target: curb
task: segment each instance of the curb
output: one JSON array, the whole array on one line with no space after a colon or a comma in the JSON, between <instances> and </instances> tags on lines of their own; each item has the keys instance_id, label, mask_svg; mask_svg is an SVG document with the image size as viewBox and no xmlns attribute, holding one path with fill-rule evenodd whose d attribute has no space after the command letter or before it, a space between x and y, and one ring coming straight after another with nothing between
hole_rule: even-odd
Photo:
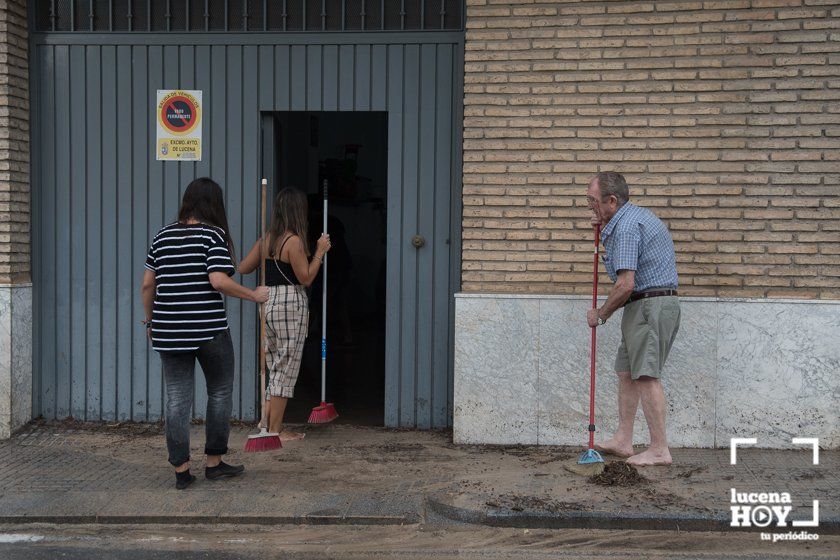
<instances>
[{"instance_id":1,"label":"curb","mask_svg":"<svg viewBox=\"0 0 840 560\"><path fill-rule=\"evenodd\" d=\"M728 516L688 516L569 511L553 513L540 511L482 510L455 506L432 494L423 499L426 511L453 522L486 526L537 529L588 529L751 533L762 532L762 527L732 529ZM145 515L0 515L0 524L20 525L42 523L62 525L75 524L100 524L107 525L140 524L274 525L281 524L306 525L322 525L392 526L423 523L427 516L421 511L414 514L393 516L383 515L355 515L351 516L329 515L193 515L185 514ZM820 525L810 531L821 535L840 535L840 518L820 519ZM801 528L790 528L795 533Z\"/></svg>"},{"instance_id":2,"label":"curb","mask_svg":"<svg viewBox=\"0 0 840 560\"><path fill-rule=\"evenodd\" d=\"M722 516L696 517L688 516L636 514L620 514L600 512L587 512L571 511L559 513L501 510L497 513L458 507L430 496L425 500L428 510L453 521L497 527L507 527L537 529L592 529L625 530L686 531L697 532L761 532L762 528L756 527L735 529L731 527L729 518ZM819 527L809 529L821 535L840 535L840 518L821 519ZM796 532L803 530L799 528L790 528Z\"/></svg>"},{"instance_id":3,"label":"curb","mask_svg":"<svg viewBox=\"0 0 840 560\"><path fill-rule=\"evenodd\" d=\"M63 515L59 516L41 515L0 516L0 524L12 524L17 525L41 523L58 524L215 524L260 525L290 524L301 525L403 525L420 523L422 519L418 516L271 516L250 516L222 515L218 516L198 515L142 515L134 516L116 515L112 516L86 515Z\"/></svg>"}]
</instances>

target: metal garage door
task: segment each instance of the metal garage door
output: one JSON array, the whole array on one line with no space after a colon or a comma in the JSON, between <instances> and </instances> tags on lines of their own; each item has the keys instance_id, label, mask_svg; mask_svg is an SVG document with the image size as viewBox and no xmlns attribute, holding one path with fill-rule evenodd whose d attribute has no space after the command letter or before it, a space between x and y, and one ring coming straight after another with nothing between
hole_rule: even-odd
<instances>
[{"instance_id":1,"label":"metal garage door","mask_svg":"<svg viewBox=\"0 0 840 560\"><path fill-rule=\"evenodd\" d=\"M460 221L460 142L463 63L463 31L321 33L155 33L51 31L56 21L33 13L33 21L48 21L32 34L33 192L34 351L35 411L47 418L105 419L154 421L163 415L163 391L159 360L146 344L138 286L147 245L159 227L175 218L182 190L193 177L209 175L223 184L233 237L240 256L257 237L260 111L388 111L388 273L385 425L439 427L451 424L452 362L452 295L459 286ZM203 161L193 163L157 162L154 157L156 89L200 89L204 92ZM234 415L253 419L256 403L255 306L229 298L227 305L237 358ZM196 415L202 415L206 397L201 387L196 396ZM425 247L416 250L410 241L416 233L426 238ZM154 31L152 15L145 24Z\"/></svg>"}]
</instances>

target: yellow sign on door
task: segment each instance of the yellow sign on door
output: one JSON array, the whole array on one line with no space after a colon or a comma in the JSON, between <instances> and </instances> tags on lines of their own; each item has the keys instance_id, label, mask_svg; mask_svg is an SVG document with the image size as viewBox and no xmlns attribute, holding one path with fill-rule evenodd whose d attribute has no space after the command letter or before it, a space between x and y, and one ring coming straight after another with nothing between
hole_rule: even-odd
<instances>
[{"instance_id":1,"label":"yellow sign on door","mask_svg":"<svg viewBox=\"0 0 840 560\"><path fill-rule=\"evenodd\" d=\"M156 160L201 161L202 130L201 122L202 112L202 90L158 90L156 112L157 120Z\"/></svg>"}]
</instances>

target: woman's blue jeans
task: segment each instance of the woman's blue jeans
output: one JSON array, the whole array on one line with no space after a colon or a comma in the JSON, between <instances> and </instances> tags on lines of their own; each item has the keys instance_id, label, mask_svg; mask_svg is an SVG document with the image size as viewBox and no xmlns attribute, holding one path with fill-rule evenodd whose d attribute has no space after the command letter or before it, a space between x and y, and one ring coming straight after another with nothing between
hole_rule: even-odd
<instances>
[{"instance_id":1,"label":"woman's blue jeans","mask_svg":"<svg viewBox=\"0 0 840 560\"><path fill-rule=\"evenodd\" d=\"M208 394L205 429L206 434L205 455L223 455L227 453L231 418L234 374L234 354L230 332L226 329L194 351L186 352L164 352L160 353L166 389L166 439L170 463L177 467L190 460L189 430L193 395L195 364L197 359L204 373Z\"/></svg>"}]
</instances>

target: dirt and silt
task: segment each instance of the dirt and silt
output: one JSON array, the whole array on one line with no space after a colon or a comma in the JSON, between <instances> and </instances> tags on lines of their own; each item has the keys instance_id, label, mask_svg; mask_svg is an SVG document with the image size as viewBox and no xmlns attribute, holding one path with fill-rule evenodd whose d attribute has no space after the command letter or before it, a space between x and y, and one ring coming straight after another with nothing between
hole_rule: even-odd
<instances>
[{"instance_id":1,"label":"dirt and silt","mask_svg":"<svg viewBox=\"0 0 840 560\"><path fill-rule=\"evenodd\" d=\"M508 510L516 512L529 511L548 513L560 513L564 511L585 511L595 509L603 509L603 504L616 504L617 491L621 489L621 493L630 502L643 503L660 510L683 503L681 498L665 490L658 489L656 484L641 474L637 468L623 461L606 462L603 472L588 477L578 476L576 481L570 481L564 492L559 492L567 499L559 499L554 495L535 496L522 492L505 492L485 502L486 507L496 510ZM591 486L613 489L612 495L605 495ZM593 508L593 504L598 504L598 500L591 497L597 493L604 502L598 507ZM579 497L577 501L569 500L573 496ZM590 496L586 496L588 486ZM622 489L630 489L626 493Z\"/></svg>"},{"instance_id":2,"label":"dirt and silt","mask_svg":"<svg viewBox=\"0 0 840 560\"><path fill-rule=\"evenodd\" d=\"M702 506L704 489L695 483L705 475L703 466L643 468L644 475L623 461L609 462L603 474L591 479L565 472L563 464L576 459L579 449L549 446L454 445L448 431L419 431L338 425L294 426L307 433L304 440L287 444L277 453L242 454L245 437L254 431L254 423L235 422L231 426L230 461L244 463L247 468L294 478L299 490L321 491L340 482L342 487L360 491L401 491L406 488L423 495L446 493L454 500L470 500L469 504L489 510L531 511L554 513L566 511L632 511L709 512ZM94 423L68 420L63 422L34 422L29 429L39 432L41 441L58 442L137 465L147 464L151 467L167 467L162 421L151 424L127 422ZM193 425L192 444L194 460L200 461L204 438L204 426ZM255 475L250 484L262 485Z\"/></svg>"},{"instance_id":3,"label":"dirt and silt","mask_svg":"<svg viewBox=\"0 0 840 560\"><path fill-rule=\"evenodd\" d=\"M583 515L587 513L680 516L725 516L728 512L728 486L748 480L763 487L779 483L780 451L751 451L753 462L740 470L729 469L728 450L675 450L675 466L632 469L621 461L609 462L598 481L567 472L562 465L577 458L581 449L547 446L507 446L455 445L449 432L430 432L332 425L295 427L306 432L305 440L288 444L280 452L243 454L244 439L254 430L252 422L232 424L230 462L247 464L247 476L225 483L227 495L270 495L291 484L295 492L325 494L334 490L364 496L380 495L449 496L456 505L499 516L514 511L543 515ZM457 552L451 557L468 558L467 549L484 558L488 550L522 551L524 558L544 546L546 557L558 557L567 536L576 535L569 543L568 558L580 553L583 540L610 557L638 546L636 557L665 558L664 550L704 553L720 552L722 557L732 557L731 551L768 559L771 551L756 540L739 535L672 532L608 531L573 530L556 531L489 528L467 525L420 525L385 528L310 527L286 526L272 528L271 535L283 534L276 546L296 548L294 538L312 539L316 534L342 542L343 551L373 550L374 535L390 534L383 546L406 545L404 558L428 558L425 547L449 546ZM167 463L162 424L66 422L36 422L3 444L10 457L43 456L38 449L23 449L27 446L73 447L63 454L84 459L86 464L114 465L142 476L130 481L124 477L114 481L122 490L124 483L143 494L169 501L170 467ZM811 498L803 489L820 485L826 515L836 515L837 491L831 490L840 453L824 451L819 468L802 468L785 483L802 480L796 495ZM217 536L237 543L239 549L262 551L268 544L250 532L260 530L253 526ZM777 544L771 552L786 551L789 557L821 558L818 548ZM194 425L191 431L192 449L197 468L203 463L204 426ZM69 473L100 494L104 490L77 468ZM155 538L145 526L136 534L139 540ZM825 546L833 536L821 535L819 546ZM713 537L727 541L717 547ZM124 470L108 471L119 478ZM159 494L156 484L167 486ZM145 476L150 472L159 472L161 476ZM357 557L372 558L368 552ZM832 541L835 551L840 541Z\"/></svg>"},{"instance_id":4,"label":"dirt and silt","mask_svg":"<svg viewBox=\"0 0 840 560\"><path fill-rule=\"evenodd\" d=\"M602 473L589 477L587 480L592 483L604 486L633 486L646 483L649 481L641 475L635 467L623 461L607 462Z\"/></svg>"},{"instance_id":5,"label":"dirt and silt","mask_svg":"<svg viewBox=\"0 0 840 560\"><path fill-rule=\"evenodd\" d=\"M738 534L713 532L599 530L595 529L532 529L462 525L447 526L418 524L383 526L309 525L191 525L187 527L162 525L48 525L28 524L24 526L0 526L0 536L7 536L4 550L10 558L52 558L85 559L103 557L127 559L146 558L235 558L239 560L262 560L266 558L340 558L344 560L381 560L398 558L402 560L525 560L546 559L631 560L644 559L767 560L835 560L840 549L840 536L825 535L816 543L768 543Z\"/></svg>"}]
</instances>

